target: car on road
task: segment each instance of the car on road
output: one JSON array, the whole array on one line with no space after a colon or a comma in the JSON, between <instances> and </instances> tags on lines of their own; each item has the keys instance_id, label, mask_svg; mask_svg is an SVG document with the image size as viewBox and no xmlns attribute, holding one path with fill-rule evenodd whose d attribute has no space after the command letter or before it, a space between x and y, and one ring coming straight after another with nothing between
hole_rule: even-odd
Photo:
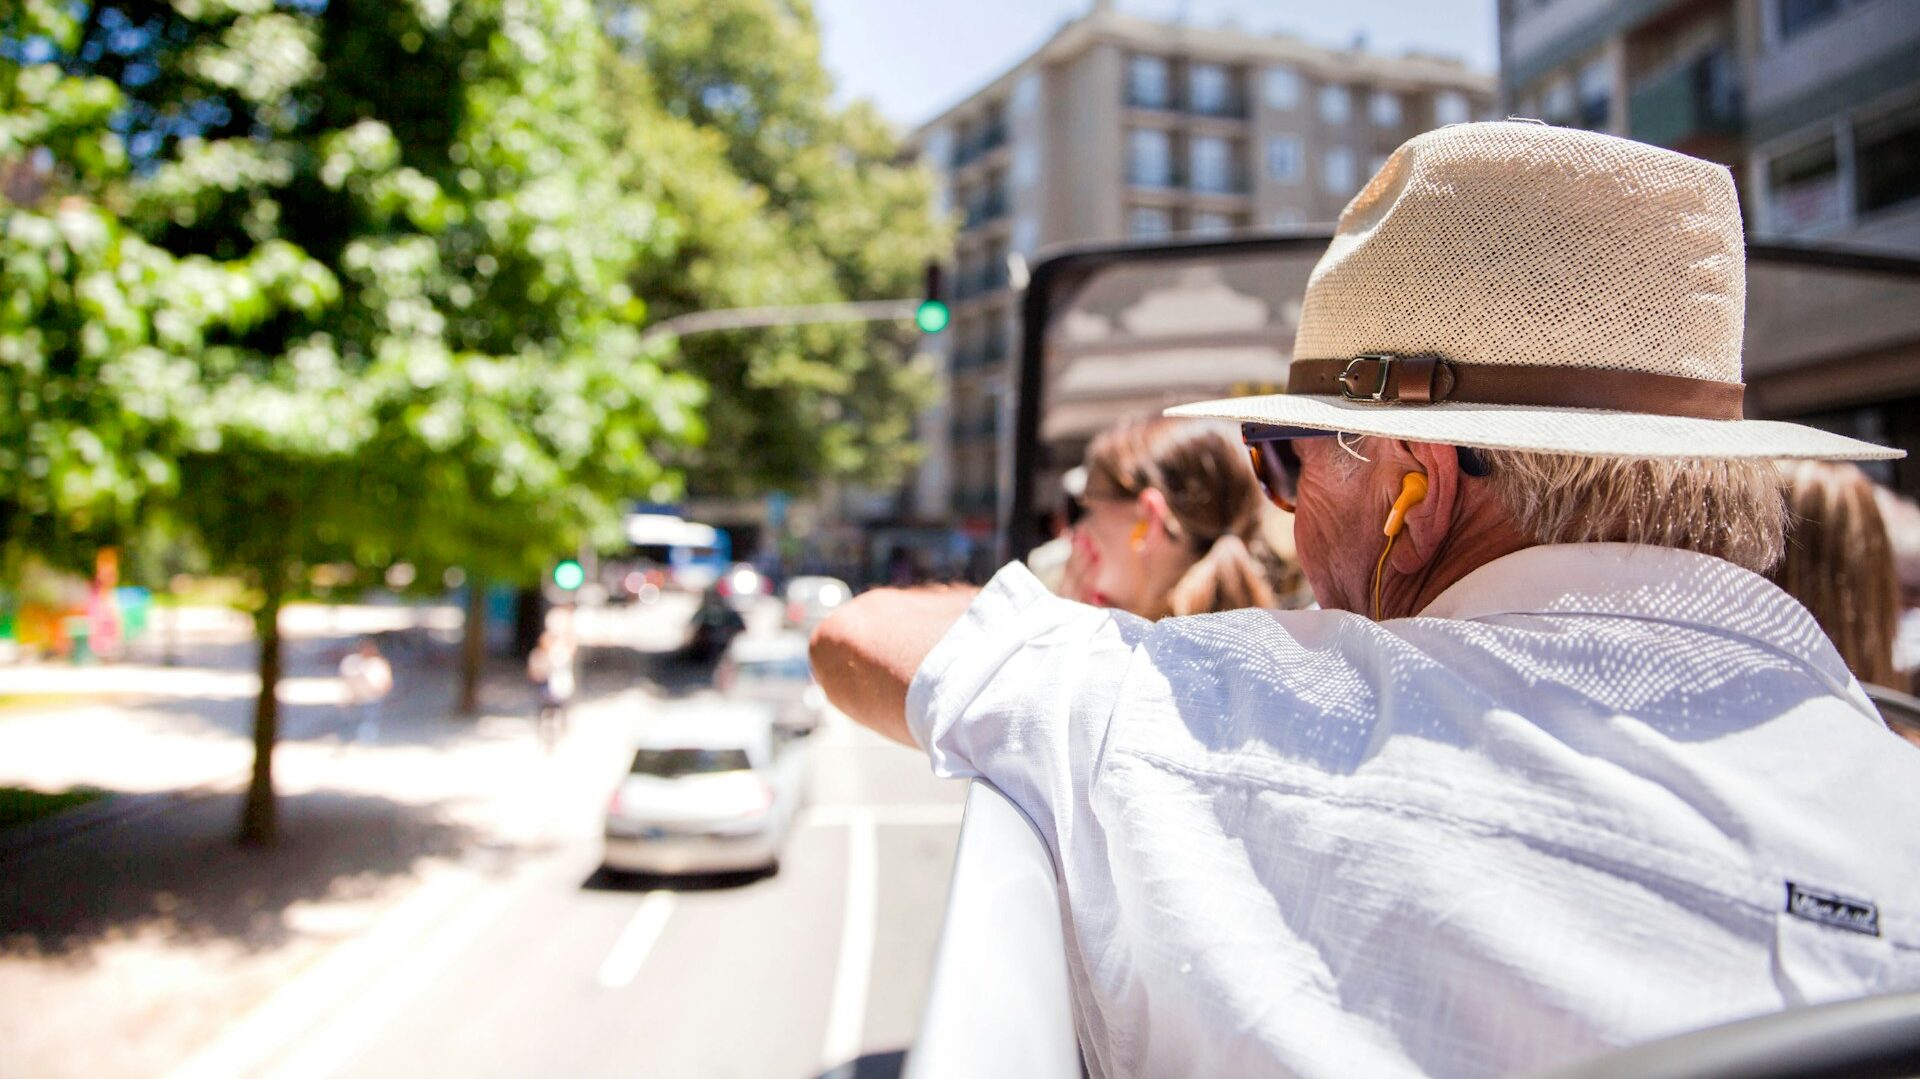
<instances>
[{"instance_id":1,"label":"car on road","mask_svg":"<svg viewBox=\"0 0 1920 1079\"><path fill-rule=\"evenodd\" d=\"M765 634L750 633L735 637L714 674L715 688L730 699L763 703L774 708L774 723L782 730L801 733L817 728L826 705L824 694L814 679L808 656L808 637L802 632L785 631Z\"/></svg>"},{"instance_id":2,"label":"car on road","mask_svg":"<svg viewBox=\"0 0 1920 1079\"><path fill-rule=\"evenodd\" d=\"M775 870L794 817L805 798L807 767L805 743L780 737L767 705L715 701L690 706L641 729L627 773L609 800L604 828L603 865L610 870L671 875Z\"/></svg>"},{"instance_id":3,"label":"car on road","mask_svg":"<svg viewBox=\"0 0 1920 1079\"><path fill-rule=\"evenodd\" d=\"M810 631L840 606L853 597L853 591L847 583L837 578L825 576L799 576L790 580L784 589L785 621L788 626L806 631Z\"/></svg>"}]
</instances>

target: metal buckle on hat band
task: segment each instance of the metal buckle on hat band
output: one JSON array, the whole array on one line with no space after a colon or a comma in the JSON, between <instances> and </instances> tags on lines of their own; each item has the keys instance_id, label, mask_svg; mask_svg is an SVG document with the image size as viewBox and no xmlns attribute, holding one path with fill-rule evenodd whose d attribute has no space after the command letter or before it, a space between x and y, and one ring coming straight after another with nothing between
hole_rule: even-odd
<instances>
[{"instance_id":1,"label":"metal buckle on hat band","mask_svg":"<svg viewBox=\"0 0 1920 1079\"><path fill-rule=\"evenodd\" d=\"M1398 358L1390 354L1374 353L1359 355L1347 363L1340 377L1343 397L1349 400L1360 401L1380 402L1385 400L1393 363ZM1375 363L1379 364L1377 382L1371 392L1356 392L1361 372L1357 369L1364 363Z\"/></svg>"}]
</instances>

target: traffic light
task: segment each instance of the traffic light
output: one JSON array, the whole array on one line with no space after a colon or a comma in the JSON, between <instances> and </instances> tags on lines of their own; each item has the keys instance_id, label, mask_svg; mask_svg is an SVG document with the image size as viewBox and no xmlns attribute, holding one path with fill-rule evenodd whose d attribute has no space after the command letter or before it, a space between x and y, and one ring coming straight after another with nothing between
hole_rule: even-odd
<instances>
[{"instance_id":1,"label":"traffic light","mask_svg":"<svg viewBox=\"0 0 1920 1079\"><path fill-rule=\"evenodd\" d=\"M578 590L585 583L585 572L580 562L573 559L567 559L559 562L554 568L552 575L553 583L562 590L570 592Z\"/></svg>"},{"instance_id":2,"label":"traffic light","mask_svg":"<svg viewBox=\"0 0 1920 1079\"><path fill-rule=\"evenodd\" d=\"M952 317L945 298L943 267L938 261L926 264L923 297L915 311L914 319L916 325L923 333L936 334L946 329Z\"/></svg>"}]
</instances>

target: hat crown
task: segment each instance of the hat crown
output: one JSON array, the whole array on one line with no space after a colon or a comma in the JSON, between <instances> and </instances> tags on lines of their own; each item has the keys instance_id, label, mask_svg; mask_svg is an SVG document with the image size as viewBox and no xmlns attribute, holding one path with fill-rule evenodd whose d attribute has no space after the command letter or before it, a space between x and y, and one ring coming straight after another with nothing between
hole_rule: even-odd
<instances>
[{"instance_id":1,"label":"hat crown","mask_svg":"<svg viewBox=\"0 0 1920 1079\"><path fill-rule=\"evenodd\" d=\"M1295 341L1295 359L1334 359L1370 353L1441 356L1459 363L1626 370L1739 383L1745 300L1744 243L1737 197L1728 169L1685 155L1608 135L1522 122L1458 124L1420 135L1402 145L1343 211L1333 242L1310 276Z\"/></svg>"}]
</instances>

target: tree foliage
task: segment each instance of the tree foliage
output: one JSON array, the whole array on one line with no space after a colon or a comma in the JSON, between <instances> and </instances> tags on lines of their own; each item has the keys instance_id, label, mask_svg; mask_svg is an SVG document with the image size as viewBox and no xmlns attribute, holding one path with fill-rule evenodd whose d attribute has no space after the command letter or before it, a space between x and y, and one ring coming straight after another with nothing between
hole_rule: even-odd
<instances>
[{"instance_id":1,"label":"tree foliage","mask_svg":"<svg viewBox=\"0 0 1920 1079\"><path fill-rule=\"evenodd\" d=\"M157 513L174 515L220 568L249 574L263 590L262 769L271 745L275 608L291 577L315 562L461 564L490 576L529 579L634 495L670 496L678 480L661 450L698 441L702 385L639 340L647 307L632 291L634 268L664 257L656 206L625 183L616 130L601 93L605 51L596 12L585 0L473 0L469 2L134 0L83 4L35 0L0 17L6 60L0 159L28 175L6 217L0 359L21 413L0 422L0 468L15 480L4 523L9 541L80 548Z\"/></svg>"},{"instance_id":2,"label":"tree foliage","mask_svg":"<svg viewBox=\"0 0 1920 1079\"><path fill-rule=\"evenodd\" d=\"M621 50L611 97L621 103L632 184L652 194L674 218L669 259L644 268L636 285L662 317L698 309L914 296L926 262L940 256L952 238L932 213L931 178L903 159L898 141L868 105L837 105L820 59L818 32L808 0L617 0L602 5ZM684 458L698 490L729 494L805 489L822 476L890 483L915 459L911 423L932 390L930 375L913 361L918 338L908 326L827 325L703 336L682 342L683 363L711 387L706 448Z\"/></svg>"}]
</instances>

